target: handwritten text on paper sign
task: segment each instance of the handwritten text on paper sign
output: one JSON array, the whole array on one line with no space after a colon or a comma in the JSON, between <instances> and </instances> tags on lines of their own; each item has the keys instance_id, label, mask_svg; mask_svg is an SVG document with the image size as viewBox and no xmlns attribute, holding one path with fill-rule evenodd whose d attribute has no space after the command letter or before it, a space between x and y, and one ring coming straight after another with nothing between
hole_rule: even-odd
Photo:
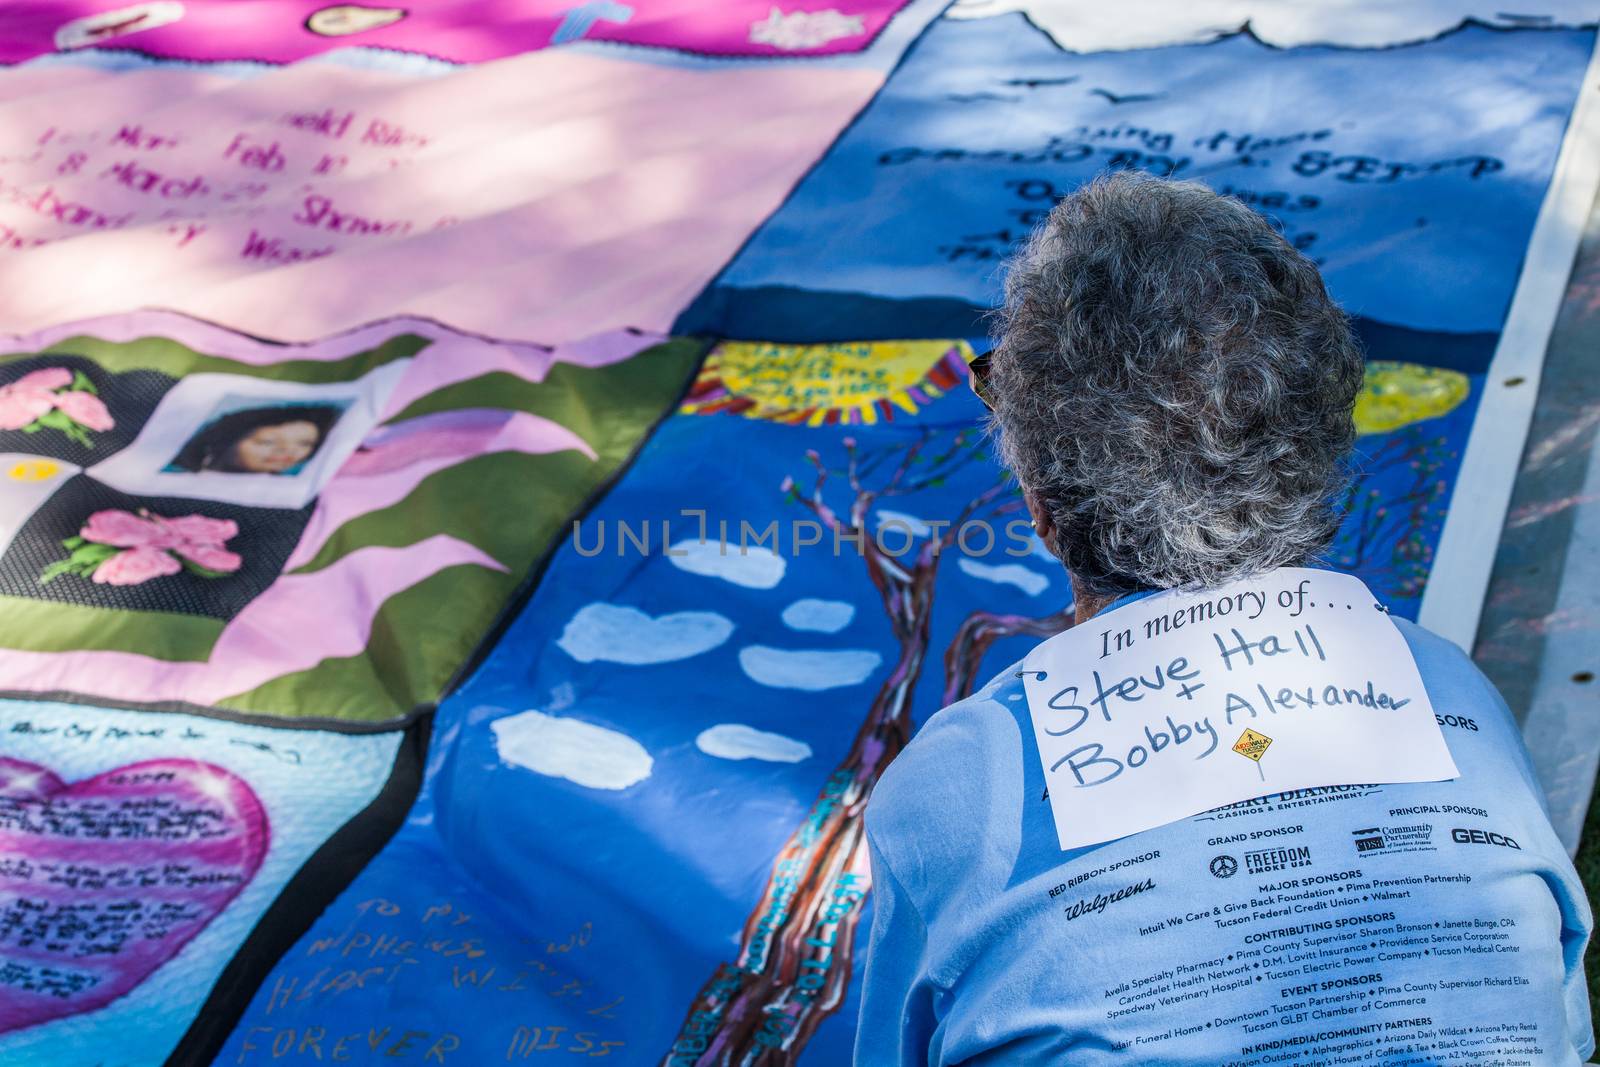
<instances>
[{"instance_id":1,"label":"handwritten text on paper sign","mask_svg":"<svg viewBox=\"0 0 1600 1067\"><path fill-rule=\"evenodd\" d=\"M1438 781L1458 776L1406 641L1359 578L1332 572L1289 568L1203 592L1167 592L1135 601L1050 639L1027 656L1022 677L1062 849L1074 849L1121 837L1224 805L1282 791L1336 785ZM1271 746L1242 761L1229 752L1246 729L1271 738Z\"/></svg>"}]
</instances>

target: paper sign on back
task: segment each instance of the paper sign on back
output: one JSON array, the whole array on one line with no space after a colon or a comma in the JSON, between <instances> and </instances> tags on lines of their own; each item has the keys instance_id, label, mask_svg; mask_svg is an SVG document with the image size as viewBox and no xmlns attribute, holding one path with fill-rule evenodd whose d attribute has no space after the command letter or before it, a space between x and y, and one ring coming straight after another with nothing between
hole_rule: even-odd
<instances>
[{"instance_id":1,"label":"paper sign on back","mask_svg":"<svg viewBox=\"0 0 1600 1067\"><path fill-rule=\"evenodd\" d=\"M1056 636L1035 649L1024 662L1023 681L1062 849L1086 847L1264 794L1321 786L1436 781L1459 776L1406 641L1361 580L1329 571L1287 568L1202 592L1169 592L1135 601Z\"/></svg>"}]
</instances>

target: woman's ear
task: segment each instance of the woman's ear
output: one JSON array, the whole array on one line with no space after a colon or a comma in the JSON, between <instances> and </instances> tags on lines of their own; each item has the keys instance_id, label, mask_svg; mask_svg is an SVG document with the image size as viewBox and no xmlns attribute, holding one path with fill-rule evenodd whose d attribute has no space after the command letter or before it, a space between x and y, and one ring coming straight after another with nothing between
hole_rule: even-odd
<instances>
[{"instance_id":1,"label":"woman's ear","mask_svg":"<svg viewBox=\"0 0 1600 1067\"><path fill-rule=\"evenodd\" d=\"M1036 533L1046 546L1054 550L1055 524L1048 510L1036 495L1030 490L1024 490L1024 499Z\"/></svg>"}]
</instances>

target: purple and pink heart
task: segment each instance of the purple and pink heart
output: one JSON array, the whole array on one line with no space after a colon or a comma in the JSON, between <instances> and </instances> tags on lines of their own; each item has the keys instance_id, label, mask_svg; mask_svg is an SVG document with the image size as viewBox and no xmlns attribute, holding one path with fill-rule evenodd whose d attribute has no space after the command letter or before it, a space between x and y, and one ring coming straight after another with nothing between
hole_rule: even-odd
<instances>
[{"instance_id":1,"label":"purple and pink heart","mask_svg":"<svg viewBox=\"0 0 1600 1067\"><path fill-rule=\"evenodd\" d=\"M265 811L249 784L225 769L195 760L165 759L133 763L69 785L45 766L0 756L0 1034L100 1008L137 987L214 919L254 877L267 850L270 830Z\"/></svg>"}]
</instances>

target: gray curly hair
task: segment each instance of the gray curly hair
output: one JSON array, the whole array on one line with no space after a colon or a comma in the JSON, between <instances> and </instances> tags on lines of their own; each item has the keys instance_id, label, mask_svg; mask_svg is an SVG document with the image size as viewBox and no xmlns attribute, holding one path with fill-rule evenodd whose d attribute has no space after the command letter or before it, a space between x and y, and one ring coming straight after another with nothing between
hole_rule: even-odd
<instances>
[{"instance_id":1,"label":"gray curly hair","mask_svg":"<svg viewBox=\"0 0 1600 1067\"><path fill-rule=\"evenodd\" d=\"M1363 357L1342 311L1330 300L1316 267L1246 205L1200 185L1126 172L1096 179L1062 200L1011 263L985 390L1003 461L1049 513L1057 529L1052 548L1085 592L1106 596L1148 588L1210 586L1315 558L1338 529L1338 504L1355 435L1351 412L1363 379Z\"/></svg>"}]
</instances>

